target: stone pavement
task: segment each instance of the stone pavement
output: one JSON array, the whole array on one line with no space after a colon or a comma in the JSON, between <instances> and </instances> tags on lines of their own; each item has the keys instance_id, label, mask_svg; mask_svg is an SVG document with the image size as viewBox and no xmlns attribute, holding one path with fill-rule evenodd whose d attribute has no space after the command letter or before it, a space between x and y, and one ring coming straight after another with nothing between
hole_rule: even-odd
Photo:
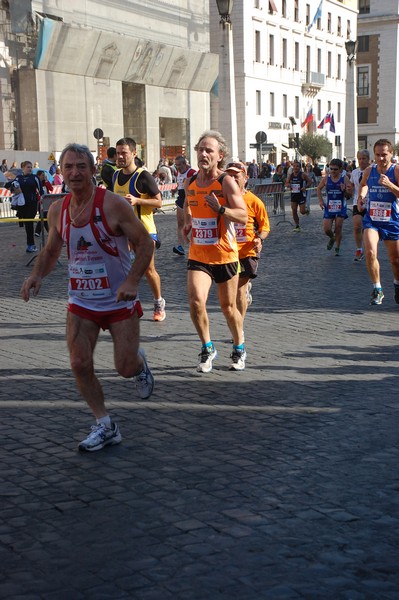
<instances>
[{"instance_id":1,"label":"stone pavement","mask_svg":"<svg viewBox=\"0 0 399 600\"><path fill-rule=\"evenodd\" d=\"M397 600L399 596L398 425L398 356L399 308L393 301L392 279L384 248L380 248L385 299L382 306L369 306L370 287L364 263L354 264L350 218L345 224L342 257L327 252L320 210L315 205L298 235L287 222L276 225L273 219L245 327L248 354L247 369L241 373L228 371L230 348L228 332L213 291L209 303L213 338L220 354L212 374L200 375L195 370L200 345L188 315L185 281L185 260L170 252L175 240L175 214L170 212L156 216L163 243L156 256L167 304L167 319L162 323L153 323L148 285L142 284L142 342L156 378L156 389L148 401L137 399L132 385L115 374L109 333L102 333L96 352L96 365L111 411L122 431L123 443L92 454L78 454L77 444L93 422L89 411L79 397L70 373L64 335L66 293L66 257L44 283L40 296L24 304L17 293L27 273L24 234L15 224L0 224L1 277L0 326L1 507L0 520L0 598L16 600L125 600Z\"/></svg>"}]
</instances>

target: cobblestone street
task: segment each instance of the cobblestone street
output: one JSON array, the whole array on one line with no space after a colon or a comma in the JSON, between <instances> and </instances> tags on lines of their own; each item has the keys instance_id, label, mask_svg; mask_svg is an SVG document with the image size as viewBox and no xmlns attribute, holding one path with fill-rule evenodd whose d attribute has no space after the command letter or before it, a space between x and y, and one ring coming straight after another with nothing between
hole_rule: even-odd
<instances>
[{"instance_id":1,"label":"cobblestone street","mask_svg":"<svg viewBox=\"0 0 399 600\"><path fill-rule=\"evenodd\" d=\"M302 232L295 234L290 223L271 218L272 231L265 245L245 325L247 366L244 372L229 372L230 337L213 288L209 302L212 336L219 354L210 375L195 372L200 345L188 312L185 259L174 254L176 215L171 211L155 216L163 245L155 257L162 280L167 313L165 322L153 323L151 298L146 282L142 282L142 343L156 380L154 395L146 401L137 398L132 382L123 380L114 371L110 333L102 333L96 351L96 365L112 415L122 431L123 443L92 454L79 454L76 447L94 422L71 377L65 338L66 256L44 283L40 295L25 304L18 295L22 280L28 273L24 231L15 224L0 223L1 274L0 327L0 413L3 435L1 446L0 597L6 600L393 600L399 599L398 362L399 306L394 303L392 277L384 246L379 247L385 300L381 306L369 306L371 289L365 263L353 263L354 248L351 217L345 222L341 257L327 251L320 208L314 204L310 216L301 218Z\"/></svg>"}]
</instances>

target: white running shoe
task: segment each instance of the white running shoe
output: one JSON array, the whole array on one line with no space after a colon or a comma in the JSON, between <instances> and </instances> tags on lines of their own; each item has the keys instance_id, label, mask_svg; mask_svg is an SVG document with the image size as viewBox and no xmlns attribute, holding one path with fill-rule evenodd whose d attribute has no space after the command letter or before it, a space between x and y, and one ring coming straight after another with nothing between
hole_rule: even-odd
<instances>
[{"instance_id":1,"label":"white running shoe","mask_svg":"<svg viewBox=\"0 0 399 600\"><path fill-rule=\"evenodd\" d=\"M154 387L154 378L148 366L144 350L139 349L138 353L141 357L143 361L144 367L142 371L137 375L134 378L135 383L138 394L141 399L146 399L150 397L153 391Z\"/></svg>"},{"instance_id":2,"label":"white running shoe","mask_svg":"<svg viewBox=\"0 0 399 600\"><path fill-rule=\"evenodd\" d=\"M200 362L197 367L197 372L207 373L212 370L212 365L213 361L218 355L217 351L213 345L211 348L206 347L202 347L201 351L199 355L200 359Z\"/></svg>"},{"instance_id":3,"label":"white running shoe","mask_svg":"<svg viewBox=\"0 0 399 600\"><path fill-rule=\"evenodd\" d=\"M241 371L245 369L246 352L245 349L241 350L233 348L233 350L231 356L232 362L229 370L232 370Z\"/></svg>"},{"instance_id":4,"label":"white running shoe","mask_svg":"<svg viewBox=\"0 0 399 600\"><path fill-rule=\"evenodd\" d=\"M106 427L103 423L91 426L91 431L87 437L79 444L78 449L84 451L96 451L101 449L105 446L119 444L123 440L118 427L115 423L111 423L111 428Z\"/></svg>"}]
</instances>

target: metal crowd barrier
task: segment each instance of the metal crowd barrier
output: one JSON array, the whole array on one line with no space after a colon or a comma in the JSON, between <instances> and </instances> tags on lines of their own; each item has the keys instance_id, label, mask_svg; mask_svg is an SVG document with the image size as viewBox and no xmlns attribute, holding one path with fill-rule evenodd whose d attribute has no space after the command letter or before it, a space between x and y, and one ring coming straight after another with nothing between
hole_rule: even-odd
<instances>
[{"instance_id":1,"label":"metal crowd barrier","mask_svg":"<svg viewBox=\"0 0 399 600\"><path fill-rule=\"evenodd\" d=\"M247 189L251 190L252 192L256 185L268 184L272 184L272 178L249 178L247 182Z\"/></svg>"},{"instance_id":2,"label":"metal crowd barrier","mask_svg":"<svg viewBox=\"0 0 399 600\"><path fill-rule=\"evenodd\" d=\"M158 185L158 187L162 195L162 207L171 206L175 206L175 198L171 193L169 197L164 196L163 192L167 191L172 192L176 190L177 188L177 183L172 183L168 184L164 184ZM162 211L162 208L158 210Z\"/></svg>"},{"instance_id":3,"label":"metal crowd barrier","mask_svg":"<svg viewBox=\"0 0 399 600\"><path fill-rule=\"evenodd\" d=\"M0 220L11 219L9 218L15 217L15 212L11 208L11 198L12 194L8 189L4 188L0 188Z\"/></svg>"},{"instance_id":4,"label":"metal crowd barrier","mask_svg":"<svg viewBox=\"0 0 399 600\"><path fill-rule=\"evenodd\" d=\"M283 183L277 182L276 183L258 184L251 191L264 202L269 218L276 217L281 219L276 223L277 225L282 222L286 222L286 215L285 200L286 194ZM286 224L289 224L288 220Z\"/></svg>"},{"instance_id":5,"label":"metal crowd barrier","mask_svg":"<svg viewBox=\"0 0 399 600\"><path fill-rule=\"evenodd\" d=\"M37 221L38 217L31 219L18 219L16 215L16 211L11 208L11 200L12 194L9 189L4 188L0 188L0 221L24 221ZM62 193L62 185L57 185L53 187L52 192L44 194L39 202L48 197L54 200L64 196L67 194ZM39 217L40 219L40 207L38 204L38 209Z\"/></svg>"},{"instance_id":6,"label":"metal crowd barrier","mask_svg":"<svg viewBox=\"0 0 399 600\"><path fill-rule=\"evenodd\" d=\"M277 225L281 222L286 222L286 218L285 199L289 192L285 192L283 184L278 182L273 183L271 179L249 179L248 182L247 189L249 189L264 202L269 218L274 217L278 217L281 219L276 223ZM174 190L178 187L176 183L170 184L158 185L158 187L161 192ZM165 198L163 196L162 207L171 206L175 205L175 197ZM157 209L156 212L163 212L162 209Z\"/></svg>"}]
</instances>

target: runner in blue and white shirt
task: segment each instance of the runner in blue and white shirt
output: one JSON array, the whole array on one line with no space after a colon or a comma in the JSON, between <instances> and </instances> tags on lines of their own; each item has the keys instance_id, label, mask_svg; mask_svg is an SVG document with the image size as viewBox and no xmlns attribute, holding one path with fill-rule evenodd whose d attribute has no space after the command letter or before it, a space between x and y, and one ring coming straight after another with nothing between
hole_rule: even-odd
<instances>
[{"instance_id":1,"label":"runner in blue and white shirt","mask_svg":"<svg viewBox=\"0 0 399 600\"><path fill-rule=\"evenodd\" d=\"M342 233L343 223L347 216L347 198L352 196L347 190L350 183L348 176L343 173L343 162L339 159L331 159L329 167L329 174L325 175L317 187L317 193L320 207L324 210L323 221L324 233L329 237L329 241L327 245L327 250L331 250L335 244L335 255L340 256L340 245L342 238ZM322 191L325 186L326 190L326 201L323 200Z\"/></svg>"},{"instance_id":2,"label":"runner in blue and white shirt","mask_svg":"<svg viewBox=\"0 0 399 600\"><path fill-rule=\"evenodd\" d=\"M380 280L380 267L377 257L377 248L380 238L384 241L388 254L394 279L394 299L399 305L399 171L399 166L393 163L393 147L390 141L386 139L380 139L374 145L374 155L375 163L366 169L360 184L357 202L359 212L366 206L366 214L363 219L363 236L367 268L373 285L373 289L370 304L381 304L384 296Z\"/></svg>"}]
</instances>

